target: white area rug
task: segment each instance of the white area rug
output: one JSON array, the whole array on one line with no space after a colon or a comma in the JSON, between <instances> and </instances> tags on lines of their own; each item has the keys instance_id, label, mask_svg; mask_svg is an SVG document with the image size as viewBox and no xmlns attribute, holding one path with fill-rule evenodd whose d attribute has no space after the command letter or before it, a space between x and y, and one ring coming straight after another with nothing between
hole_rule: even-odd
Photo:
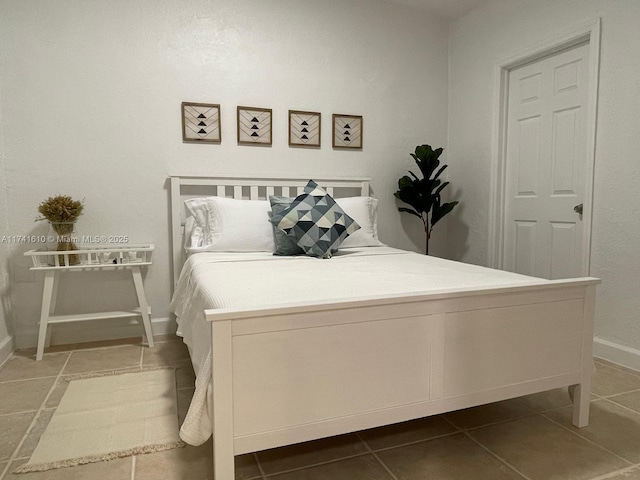
<instances>
[{"instance_id":1,"label":"white area rug","mask_svg":"<svg viewBox=\"0 0 640 480\"><path fill-rule=\"evenodd\" d=\"M175 369L163 369L83 379L71 381L57 409L29 461L18 469L17 473L40 471L89 463L184 446L179 437L175 379Z\"/></svg>"}]
</instances>

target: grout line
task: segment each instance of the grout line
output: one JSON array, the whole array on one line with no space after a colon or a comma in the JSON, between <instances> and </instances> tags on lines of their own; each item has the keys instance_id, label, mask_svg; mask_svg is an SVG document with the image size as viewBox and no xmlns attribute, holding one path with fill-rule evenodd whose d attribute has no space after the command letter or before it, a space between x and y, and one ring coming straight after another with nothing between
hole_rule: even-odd
<instances>
[{"instance_id":1,"label":"grout line","mask_svg":"<svg viewBox=\"0 0 640 480\"><path fill-rule=\"evenodd\" d=\"M476 444L492 456L522 477L527 480L532 480L527 476L521 472L514 466L501 457L484 445L470 435L468 431L473 431L484 427L476 427L471 429L460 429L462 434L464 435L474 443ZM492 425L496 425L530 417L521 417L514 419L492 424ZM444 419L456 428L460 428L455 425L452 421L447 418L443 416Z\"/></svg>"},{"instance_id":2,"label":"grout line","mask_svg":"<svg viewBox=\"0 0 640 480\"><path fill-rule=\"evenodd\" d=\"M131 458L131 479L129 480L135 480L135 473L137 461L137 456L135 455L134 454Z\"/></svg>"},{"instance_id":3,"label":"grout line","mask_svg":"<svg viewBox=\"0 0 640 480\"><path fill-rule=\"evenodd\" d=\"M618 403L610 397L609 398L605 398L601 399L604 400L614 404L624 409L636 414L640 414L640 411L638 411L626 406L619 403Z\"/></svg>"},{"instance_id":4,"label":"grout line","mask_svg":"<svg viewBox=\"0 0 640 480\"><path fill-rule=\"evenodd\" d=\"M141 347L140 355L139 366L141 368L143 367L144 353L144 347Z\"/></svg>"},{"instance_id":5,"label":"grout line","mask_svg":"<svg viewBox=\"0 0 640 480\"><path fill-rule=\"evenodd\" d=\"M6 417L14 415L18 415L32 413L36 413L39 411L39 407L31 410L21 411L12 412L10 413L0 414L0 418Z\"/></svg>"},{"instance_id":6,"label":"grout line","mask_svg":"<svg viewBox=\"0 0 640 480\"><path fill-rule=\"evenodd\" d=\"M456 424L451 420L446 417L446 413L441 416L453 426L463 433L477 430L482 428L499 425L522 419L538 416L542 413L538 412L530 408L531 412L524 415L519 415L514 417L496 421L491 422L476 426L468 427L462 427ZM547 411L555 410L556 409L551 409ZM470 408L476 408L475 406ZM564 407L558 407L561 408L566 408Z\"/></svg>"},{"instance_id":7,"label":"grout line","mask_svg":"<svg viewBox=\"0 0 640 480\"><path fill-rule=\"evenodd\" d=\"M274 476L278 476L284 474L306 470L312 468L330 464L340 462L346 460L364 456L368 455L368 451L363 453L355 454L333 459L316 463L306 465L299 467L293 468L288 470L278 471L272 474L266 475L264 477Z\"/></svg>"},{"instance_id":8,"label":"grout line","mask_svg":"<svg viewBox=\"0 0 640 480\"><path fill-rule=\"evenodd\" d=\"M624 474L633 470L639 467L640 467L640 464L638 464L628 467L624 467L624 468L595 477L589 480L606 480L612 478L614 475L617 476L620 474Z\"/></svg>"},{"instance_id":9,"label":"grout line","mask_svg":"<svg viewBox=\"0 0 640 480\"><path fill-rule=\"evenodd\" d=\"M369 452L389 475L390 475L393 480L399 480L391 470L382 460L371 448L368 444L361 436L357 431L356 435L359 439L365 446Z\"/></svg>"},{"instance_id":10,"label":"grout line","mask_svg":"<svg viewBox=\"0 0 640 480\"><path fill-rule=\"evenodd\" d=\"M46 376L29 378L26 378L10 380L0 381L0 385L2 385L19 382L24 382L34 380L41 380L50 378L57 377L57 375L50 375Z\"/></svg>"},{"instance_id":11,"label":"grout line","mask_svg":"<svg viewBox=\"0 0 640 480\"><path fill-rule=\"evenodd\" d=\"M386 451L418 444L431 441L458 434L462 432L461 430L456 430L456 431L448 433L437 435L424 439L417 440L395 445L386 447L377 448L374 452L384 452Z\"/></svg>"},{"instance_id":12,"label":"grout line","mask_svg":"<svg viewBox=\"0 0 640 480\"><path fill-rule=\"evenodd\" d=\"M48 393L43 400L37 412L31 422L24 435L9 459L6 467L0 476L0 479L4 478L10 466L18 457L17 455L34 427L48 400L52 394L61 378L63 372L70 360L72 354L70 351L66 360L60 370Z\"/></svg>"},{"instance_id":13,"label":"grout line","mask_svg":"<svg viewBox=\"0 0 640 480\"><path fill-rule=\"evenodd\" d=\"M599 396L600 399L610 399L617 396L624 395L631 393L636 393L640 392L640 389L632 389L634 390L630 390L613 394L609 395Z\"/></svg>"},{"instance_id":14,"label":"grout line","mask_svg":"<svg viewBox=\"0 0 640 480\"><path fill-rule=\"evenodd\" d=\"M258 456L256 452L255 452L251 455L253 455L255 461L260 474L260 476L262 480L266 480L266 475L259 460Z\"/></svg>"},{"instance_id":15,"label":"grout line","mask_svg":"<svg viewBox=\"0 0 640 480\"><path fill-rule=\"evenodd\" d=\"M526 475L511 464L484 445L472 437L467 431L461 432L469 439L474 443L484 450L493 457L513 471L518 475L522 477L527 480L531 480L531 478Z\"/></svg>"},{"instance_id":16,"label":"grout line","mask_svg":"<svg viewBox=\"0 0 640 480\"><path fill-rule=\"evenodd\" d=\"M541 416L556 425L591 444L608 453L623 461L628 465L632 465L632 462L624 458L594 441L580 434L579 431L576 431L568 427L563 424L558 422L544 414L541 414Z\"/></svg>"}]
</instances>

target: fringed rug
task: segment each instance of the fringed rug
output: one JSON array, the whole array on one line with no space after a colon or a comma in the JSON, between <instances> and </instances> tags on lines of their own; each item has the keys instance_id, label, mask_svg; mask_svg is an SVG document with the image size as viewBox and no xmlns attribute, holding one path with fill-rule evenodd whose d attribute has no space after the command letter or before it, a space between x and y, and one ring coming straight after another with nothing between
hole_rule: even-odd
<instances>
[{"instance_id":1,"label":"fringed rug","mask_svg":"<svg viewBox=\"0 0 640 480\"><path fill-rule=\"evenodd\" d=\"M175 370L171 369L156 370L72 380L59 405L29 461L18 469L16 473L41 471L113 459L121 457L164 450L184 446L179 437L175 379Z\"/></svg>"}]
</instances>

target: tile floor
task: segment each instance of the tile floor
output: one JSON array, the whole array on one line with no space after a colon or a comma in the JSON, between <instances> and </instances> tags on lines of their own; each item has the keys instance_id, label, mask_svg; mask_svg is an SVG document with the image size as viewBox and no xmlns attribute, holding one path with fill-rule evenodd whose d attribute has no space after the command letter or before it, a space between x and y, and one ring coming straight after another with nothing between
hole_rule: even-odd
<instances>
[{"instance_id":1,"label":"tile floor","mask_svg":"<svg viewBox=\"0 0 640 480\"><path fill-rule=\"evenodd\" d=\"M401 480L428 479L499 480L503 479L640 480L640 374L597 360L592 397L591 422L588 428L576 429L570 424L571 408L566 391L557 390L405 423L242 456L236 458L236 478L247 480ZM11 474L15 468L28 460L64 392L66 375L111 370L130 370L149 365L165 365L176 367L180 417L184 416L193 391L194 377L186 349L180 340L164 336L154 350L141 347L136 340L52 347L41 362L34 362L34 351L19 351L0 368L0 480L67 480L107 478L111 480L211 480L211 444L168 451L40 473Z\"/></svg>"}]
</instances>

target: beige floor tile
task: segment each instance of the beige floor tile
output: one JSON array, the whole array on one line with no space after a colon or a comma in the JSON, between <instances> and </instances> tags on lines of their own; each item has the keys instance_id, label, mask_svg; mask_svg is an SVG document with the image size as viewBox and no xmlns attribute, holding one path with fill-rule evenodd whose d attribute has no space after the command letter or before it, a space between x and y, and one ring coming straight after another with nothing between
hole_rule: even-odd
<instances>
[{"instance_id":1,"label":"beige floor tile","mask_svg":"<svg viewBox=\"0 0 640 480\"><path fill-rule=\"evenodd\" d=\"M75 351L102 348L118 346L141 346L142 337L140 336L138 337L133 337L118 339L107 340L88 342L80 343L75 345L74 348Z\"/></svg>"},{"instance_id":2,"label":"beige floor tile","mask_svg":"<svg viewBox=\"0 0 640 480\"><path fill-rule=\"evenodd\" d=\"M591 402L590 413L590 421L588 426L583 428L576 428L571 423L572 409L568 408L546 413L548 417L571 429L580 435L598 444L624 458L632 463L640 463L640 413L635 413L606 400Z\"/></svg>"},{"instance_id":3,"label":"beige floor tile","mask_svg":"<svg viewBox=\"0 0 640 480\"><path fill-rule=\"evenodd\" d=\"M30 413L26 413L0 416L0 461L8 461L24 436L35 415L35 411Z\"/></svg>"},{"instance_id":4,"label":"beige floor tile","mask_svg":"<svg viewBox=\"0 0 640 480\"><path fill-rule=\"evenodd\" d=\"M61 345L52 345L44 349L44 355L59 353L69 352L73 350L76 346L76 344L63 344ZM16 351L15 354L22 356L28 356L35 357L37 350L36 348L28 348L26 349L21 349Z\"/></svg>"},{"instance_id":5,"label":"beige floor tile","mask_svg":"<svg viewBox=\"0 0 640 480\"><path fill-rule=\"evenodd\" d=\"M569 406L572 404L567 388L561 388L535 394L519 397L518 400L528 407L537 412L541 412Z\"/></svg>"},{"instance_id":6,"label":"beige floor tile","mask_svg":"<svg viewBox=\"0 0 640 480\"><path fill-rule=\"evenodd\" d=\"M615 396L609 398L609 400L624 406L633 410L640 413L640 390L633 392L619 395Z\"/></svg>"},{"instance_id":7,"label":"beige floor tile","mask_svg":"<svg viewBox=\"0 0 640 480\"><path fill-rule=\"evenodd\" d=\"M143 365L162 365L173 366L182 363L182 361L189 359L188 347L183 343L181 339L174 341L157 343L154 348L144 348L143 357Z\"/></svg>"},{"instance_id":8,"label":"beige floor tile","mask_svg":"<svg viewBox=\"0 0 640 480\"><path fill-rule=\"evenodd\" d=\"M521 479L522 477L461 433L444 437L411 445L383 451L377 453L384 464L395 474L398 479L409 480L435 479L442 480L494 480Z\"/></svg>"},{"instance_id":9,"label":"beige floor tile","mask_svg":"<svg viewBox=\"0 0 640 480\"><path fill-rule=\"evenodd\" d=\"M154 341L157 342L177 341L176 340L182 341L182 337L180 337L175 334L163 334L161 335L154 335Z\"/></svg>"},{"instance_id":10,"label":"beige floor tile","mask_svg":"<svg viewBox=\"0 0 640 480\"><path fill-rule=\"evenodd\" d=\"M598 362L596 362L596 372L593 377L592 390L596 395L605 396L614 395L640 389L640 376L623 371Z\"/></svg>"},{"instance_id":11,"label":"beige floor tile","mask_svg":"<svg viewBox=\"0 0 640 480\"><path fill-rule=\"evenodd\" d=\"M175 364L176 370L176 383L178 389L185 388L193 388L195 385L195 374L190 360L183 360Z\"/></svg>"},{"instance_id":12,"label":"beige floor tile","mask_svg":"<svg viewBox=\"0 0 640 480\"><path fill-rule=\"evenodd\" d=\"M596 365L601 364L609 366L637 376L640 376L640 371L629 368L600 358L595 358L594 356L594 362Z\"/></svg>"},{"instance_id":13,"label":"beige floor tile","mask_svg":"<svg viewBox=\"0 0 640 480\"><path fill-rule=\"evenodd\" d=\"M41 436L44 432L50 421L56 409L47 409L39 412L36 422L28 434L18 453L17 458L30 457L37 446Z\"/></svg>"},{"instance_id":14,"label":"beige floor tile","mask_svg":"<svg viewBox=\"0 0 640 480\"><path fill-rule=\"evenodd\" d=\"M628 466L628 463L581 438L541 416L535 416L470 431L472 437L532 480L586 480Z\"/></svg>"},{"instance_id":15,"label":"beige floor tile","mask_svg":"<svg viewBox=\"0 0 640 480\"><path fill-rule=\"evenodd\" d=\"M57 407L68 387L69 381L67 380L68 376L62 376L57 380L54 388L45 405L45 408Z\"/></svg>"},{"instance_id":16,"label":"beige floor tile","mask_svg":"<svg viewBox=\"0 0 640 480\"><path fill-rule=\"evenodd\" d=\"M141 347L135 346L121 346L117 347L107 348L93 350L73 351L68 363L63 372L65 375L81 373L85 373L101 371L114 370L138 366L140 362Z\"/></svg>"},{"instance_id":17,"label":"beige floor tile","mask_svg":"<svg viewBox=\"0 0 640 480\"><path fill-rule=\"evenodd\" d=\"M635 466L621 471L603 476L592 480L640 480L640 466Z\"/></svg>"},{"instance_id":18,"label":"beige floor tile","mask_svg":"<svg viewBox=\"0 0 640 480\"><path fill-rule=\"evenodd\" d=\"M13 471L26 462L26 460L15 461L11 465L8 474L3 480L101 480L131 480L131 475L132 461L131 456L110 461L93 463L73 467L56 469L43 472L37 472L21 474L11 474Z\"/></svg>"},{"instance_id":19,"label":"beige floor tile","mask_svg":"<svg viewBox=\"0 0 640 480\"><path fill-rule=\"evenodd\" d=\"M33 379L29 380L8 382L0 384L0 415L5 414L34 410L38 410L55 381L56 377L49 377L47 378Z\"/></svg>"},{"instance_id":20,"label":"beige floor tile","mask_svg":"<svg viewBox=\"0 0 640 480\"><path fill-rule=\"evenodd\" d=\"M366 446L353 434L349 434L317 440L259 452L258 459L266 475L287 471L356 455L368 452Z\"/></svg>"},{"instance_id":21,"label":"beige floor tile","mask_svg":"<svg viewBox=\"0 0 640 480\"><path fill-rule=\"evenodd\" d=\"M367 443L372 450L376 450L429 439L459 431L454 427L441 416L435 416L391 425L359 432L360 437Z\"/></svg>"},{"instance_id":22,"label":"beige floor tile","mask_svg":"<svg viewBox=\"0 0 640 480\"><path fill-rule=\"evenodd\" d=\"M44 377L57 376L60 372L70 353L65 353L45 355L41 361L36 361L35 356L25 355L20 353L16 353L5 363L0 371L0 382L11 380L19 380Z\"/></svg>"},{"instance_id":23,"label":"beige floor tile","mask_svg":"<svg viewBox=\"0 0 640 480\"><path fill-rule=\"evenodd\" d=\"M482 426L514 419L535 414L535 412L516 399L502 401L445 414L446 418L459 428L464 429L476 428Z\"/></svg>"},{"instance_id":24,"label":"beige floor tile","mask_svg":"<svg viewBox=\"0 0 640 480\"><path fill-rule=\"evenodd\" d=\"M177 391L177 404L179 425L181 425L184 420L191 402L195 389L182 389Z\"/></svg>"},{"instance_id":25,"label":"beige floor tile","mask_svg":"<svg viewBox=\"0 0 640 480\"><path fill-rule=\"evenodd\" d=\"M392 478L388 473L372 455L363 455L357 457L321 465L314 467L273 476L273 480L391 480Z\"/></svg>"},{"instance_id":26,"label":"beige floor tile","mask_svg":"<svg viewBox=\"0 0 640 480\"><path fill-rule=\"evenodd\" d=\"M189 446L151 454L137 456L136 461L135 480L207 480L212 479L212 444L210 440L203 445L197 447ZM259 477L260 473L252 455L236 456L236 480L246 480Z\"/></svg>"}]
</instances>

